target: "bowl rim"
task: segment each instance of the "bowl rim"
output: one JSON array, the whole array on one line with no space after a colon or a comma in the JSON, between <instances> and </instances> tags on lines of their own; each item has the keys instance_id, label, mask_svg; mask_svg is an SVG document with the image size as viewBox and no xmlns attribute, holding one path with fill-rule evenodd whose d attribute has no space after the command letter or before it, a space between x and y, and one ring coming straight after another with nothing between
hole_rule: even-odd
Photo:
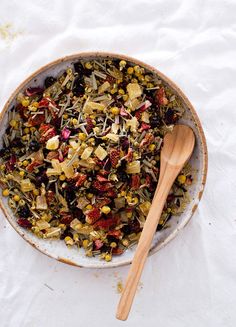
<instances>
[{"instance_id":1,"label":"bowl rim","mask_svg":"<svg viewBox=\"0 0 236 327\"><path fill-rule=\"evenodd\" d=\"M87 52L81 52L70 55L67 55L54 60L42 66L31 74L19 84L19 86L13 91L3 107L2 111L0 113L0 120L1 122L5 114L9 110L9 106L16 97L19 92L31 81L44 71L53 67L63 62L72 62L77 60L91 57L92 58L97 57L97 58L125 60L141 66L147 69L157 75L179 95L184 103L188 108L193 116L194 122L198 131L200 139L200 147L202 148L203 158L203 165L201 173L200 189L197 196L198 202L192 208L191 212L184 223L180 227L175 229L164 241L158 244L150 250L149 255L151 255L155 253L165 246L176 237L180 230L182 230L188 223L192 217L198 206L198 204L202 196L206 182L208 167L208 155L206 139L204 133L200 120L195 109L187 97L183 92L171 79L154 67L137 59L127 55L110 52L96 51L91 51ZM11 220L13 215L10 215L5 208L2 200L0 197L0 207L5 217L10 224L19 235L32 246L39 251L47 256L57 260L57 261L81 268L112 268L131 264L132 259L130 259L115 263L111 261L109 264L103 265L94 264L90 265L81 265L68 259L59 257L50 253L46 250L43 250L34 243L34 242L27 238L24 232L14 226Z\"/></svg>"}]
</instances>

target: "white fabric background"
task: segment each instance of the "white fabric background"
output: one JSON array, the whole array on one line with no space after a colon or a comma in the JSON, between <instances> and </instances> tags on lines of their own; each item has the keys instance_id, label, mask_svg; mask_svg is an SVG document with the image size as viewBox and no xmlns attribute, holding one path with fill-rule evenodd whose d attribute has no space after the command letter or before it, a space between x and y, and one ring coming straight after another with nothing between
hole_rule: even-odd
<instances>
[{"instance_id":1,"label":"white fabric background","mask_svg":"<svg viewBox=\"0 0 236 327\"><path fill-rule=\"evenodd\" d=\"M0 223L0 327L13 327L116 326L205 327L236 326L236 250L236 202L235 198L236 184L236 148L235 144L236 102L236 25L235 20L236 2L232 0L217 1L147 0L124 1L120 0L80 1L12 0L0 0L0 25L11 23L7 36L0 32L0 107L4 104L10 94L21 81L40 66L61 56L81 51L100 50L128 54L155 66L172 79L181 87L196 108L204 127L209 149L209 169L207 185L200 205L191 222L175 240L157 254L148 259L142 278L143 286L139 288L129 319L125 324L116 320L114 316L119 296L116 292L117 281L125 278L128 268L95 271L71 267L57 262L39 253L24 242L9 225L1 214Z\"/></svg>"}]
</instances>

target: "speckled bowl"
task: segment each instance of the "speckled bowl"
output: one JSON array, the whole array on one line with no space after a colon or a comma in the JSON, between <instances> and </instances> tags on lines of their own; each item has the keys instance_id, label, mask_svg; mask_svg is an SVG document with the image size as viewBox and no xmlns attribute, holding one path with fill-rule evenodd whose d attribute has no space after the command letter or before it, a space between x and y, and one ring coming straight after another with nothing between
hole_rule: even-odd
<instances>
[{"instance_id":1,"label":"speckled bowl","mask_svg":"<svg viewBox=\"0 0 236 327\"><path fill-rule=\"evenodd\" d=\"M30 86L35 86L42 85L46 76L50 75L55 76L62 71L71 66L77 59L84 59L88 60L101 58L116 59L123 59L137 65L142 66L155 74L178 95L181 99L186 111L185 115L181 122L190 126L194 131L196 138L196 143L194 151L190 161L193 168L196 172L195 176L195 180L190 190L191 200L184 212L181 216L173 217L170 221L170 227L159 232L157 232L154 238L150 252L152 254L159 250L172 240L184 226L188 223L197 207L203 192L206 180L207 168L207 148L204 133L198 117L193 107L187 98L179 88L168 78L156 69L138 60L126 56L109 53L89 52L68 56L49 63L34 73L23 82L20 85L13 93L5 105L0 116L0 149L2 146L2 136L5 131L7 122L8 110L15 104L17 94ZM45 254L62 262L72 265L80 267L98 268L115 267L125 265L131 263L135 248L130 249L120 256L115 256L111 262L101 261L98 257L92 258L85 257L83 250L73 249L68 249L62 241L58 240L46 240L40 239L18 225L14 216L7 203L7 199L3 198L1 194L0 199L0 206L5 216L14 229L30 244L35 248Z\"/></svg>"}]
</instances>

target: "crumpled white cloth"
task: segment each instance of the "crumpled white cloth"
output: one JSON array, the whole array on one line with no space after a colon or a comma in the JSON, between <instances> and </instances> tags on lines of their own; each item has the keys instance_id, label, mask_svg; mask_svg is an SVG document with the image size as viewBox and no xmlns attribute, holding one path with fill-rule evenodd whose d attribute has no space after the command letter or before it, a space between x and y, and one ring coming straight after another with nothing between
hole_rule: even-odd
<instances>
[{"instance_id":1,"label":"crumpled white cloth","mask_svg":"<svg viewBox=\"0 0 236 327\"><path fill-rule=\"evenodd\" d=\"M236 91L236 27L235 22L236 2L232 0L218 1L177 0L87 1L1 0L0 7L0 102L1 108L13 90L24 78L42 65L61 56L78 52L92 50L109 51L131 55L156 67L176 82L183 90L195 106L204 128L209 150L209 170L207 184L201 203L192 220L176 239L158 253L148 259L129 319L125 326L206 327L234 327L236 323L236 253L235 249L236 237L236 202L235 198L236 182L236 128ZM119 296L116 292L116 283L127 275L128 267L97 271L71 267L57 262L39 253L24 242L9 225L1 214L0 221L0 327L9 327L120 326L125 324L117 321L114 317Z\"/></svg>"}]
</instances>

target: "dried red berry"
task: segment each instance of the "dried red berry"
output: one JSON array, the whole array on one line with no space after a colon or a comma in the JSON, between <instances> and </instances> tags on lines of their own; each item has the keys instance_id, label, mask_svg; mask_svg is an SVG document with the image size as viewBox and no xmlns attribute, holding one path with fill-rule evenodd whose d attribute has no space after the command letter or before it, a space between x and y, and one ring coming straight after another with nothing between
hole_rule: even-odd
<instances>
[{"instance_id":1,"label":"dried red berry","mask_svg":"<svg viewBox=\"0 0 236 327\"><path fill-rule=\"evenodd\" d=\"M13 171L16 163L16 157L13 153L10 158L6 164L6 167L7 171Z\"/></svg>"},{"instance_id":2,"label":"dried red berry","mask_svg":"<svg viewBox=\"0 0 236 327\"><path fill-rule=\"evenodd\" d=\"M108 197L107 198L97 199L96 204L97 207L100 208L110 203L111 201Z\"/></svg>"},{"instance_id":3,"label":"dried red berry","mask_svg":"<svg viewBox=\"0 0 236 327\"><path fill-rule=\"evenodd\" d=\"M41 135L40 139L39 140L40 143L43 143L47 141L51 138L56 135L56 131L54 127L52 125L48 124L41 124L40 129L39 127L39 132Z\"/></svg>"},{"instance_id":4,"label":"dried red berry","mask_svg":"<svg viewBox=\"0 0 236 327\"><path fill-rule=\"evenodd\" d=\"M118 247L119 248L113 248L112 250L112 254L115 255L121 255L124 251L124 250Z\"/></svg>"},{"instance_id":5,"label":"dried red berry","mask_svg":"<svg viewBox=\"0 0 236 327\"><path fill-rule=\"evenodd\" d=\"M151 144L154 139L154 137L151 133L147 133L143 139L140 144L140 148L145 147Z\"/></svg>"},{"instance_id":6,"label":"dried red berry","mask_svg":"<svg viewBox=\"0 0 236 327\"><path fill-rule=\"evenodd\" d=\"M120 230L112 230L107 233L108 236L112 236L118 239L121 237L122 233Z\"/></svg>"},{"instance_id":7,"label":"dried red berry","mask_svg":"<svg viewBox=\"0 0 236 327\"><path fill-rule=\"evenodd\" d=\"M86 123L87 123L86 127L85 127L87 132L90 133L94 127L94 125L91 118L89 117L86 118Z\"/></svg>"},{"instance_id":8,"label":"dried red berry","mask_svg":"<svg viewBox=\"0 0 236 327\"><path fill-rule=\"evenodd\" d=\"M164 88L163 87L159 89L156 94L157 100L160 106L161 105L167 105L168 103L168 99L166 97Z\"/></svg>"},{"instance_id":9,"label":"dried red berry","mask_svg":"<svg viewBox=\"0 0 236 327\"><path fill-rule=\"evenodd\" d=\"M68 225L66 226L70 225L70 224L73 219L73 215L67 212L62 212L60 213L61 215L60 222L63 224Z\"/></svg>"},{"instance_id":10,"label":"dried red berry","mask_svg":"<svg viewBox=\"0 0 236 327\"><path fill-rule=\"evenodd\" d=\"M93 183L93 187L98 190L101 191L105 192L106 191L107 191L114 186L110 183L102 183L98 181L96 181Z\"/></svg>"},{"instance_id":11,"label":"dried red berry","mask_svg":"<svg viewBox=\"0 0 236 327\"><path fill-rule=\"evenodd\" d=\"M115 149L111 149L110 152L110 159L112 167L115 168L117 165L119 161L120 151L121 150Z\"/></svg>"},{"instance_id":12,"label":"dried red berry","mask_svg":"<svg viewBox=\"0 0 236 327\"><path fill-rule=\"evenodd\" d=\"M110 181L106 178L102 176L98 175L96 177L99 182L108 182Z\"/></svg>"},{"instance_id":13,"label":"dried red berry","mask_svg":"<svg viewBox=\"0 0 236 327\"><path fill-rule=\"evenodd\" d=\"M92 224L96 222L101 216L101 213L99 209L95 207L93 209L86 213L86 221L87 223Z\"/></svg>"},{"instance_id":14,"label":"dried red berry","mask_svg":"<svg viewBox=\"0 0 236 327\"><path fill-rule=\"evenodd\" d=\"M39 108L46 107L48 107L49 103L49 100L45 98L44 98L40 100L39 104Z\"/></svg>"},{"instance_id":15,"label":"dried red berry","mask_svg":"<svg viewBox=\"0 0 236 327\"><path fill-rule=\"evenodd\" d=\"M116 226L117 222L117 220L113 218L109 218L107 219L101 219L99 220L93 225L95 229L96 228L105 230L109 230L108 229Z\"/></svg>"},{"instance_id":16,"label":"dried red berry","mask_svg":"<svg viewBox=\"0 0 236 327\"><path fill-rule=\"evenodd\" d=\"M76 176L77 180L75 186L78 187L83 185L87 178L87 175L85 174L78 174L77 178Z\"/></svg>"},{"instance_id":17,"label":"dried red berry","mask_svg":"<svg viewBox=\"0 0 236 327\"><path fill-rule=\"evenodd\" d=\"M131 188L135 190L139 189L140 185L140 176L138 175L132 175L131 186Z\"/></svg>"},{"instance_id":18,"label":"dried red berry","mask_svg":"<svg viewBox=\"0 0 236 327\"><path fill-rule=\"evenodd\" d=\"M37 115L33 115L33 116L29 118L28 123L29 126L31 127L38 126L44 122L45 120L45 115L43 114L39 114Z\"/></svg>"},{"instance_id":19,"label":"dried red berry","mask_svg":"<svg viewBox=\"0 0 236 327\"><path fill-rule=\"evenodd\" d=\"M32 163L27 166L26 170L30 172L32 172L37 166L41 165L42 162L34 161Z\"/></svg>"},{"instance_id":20,"label":"dried red berry","mask_svg":"<svg viewBox=\"0 0 236 327\"><path fill-rule=\"evenodd\" d=\"M28 219L24 218L19 218L17 221L17 222L21 227L26 228L31 228L32 226L32 224Z\"/></svg>"},{"instance_id":21,"label":"dried red berry","mask_svg":"<svg viewBox=\"0 0 236 327\"><path fill-rule=\"evenodd\" d=\"M105 194L104 192L104 195L111 198L115 198L117 196L117 192L113 189L108 190Z\"/></svg>"}]
</instances>

